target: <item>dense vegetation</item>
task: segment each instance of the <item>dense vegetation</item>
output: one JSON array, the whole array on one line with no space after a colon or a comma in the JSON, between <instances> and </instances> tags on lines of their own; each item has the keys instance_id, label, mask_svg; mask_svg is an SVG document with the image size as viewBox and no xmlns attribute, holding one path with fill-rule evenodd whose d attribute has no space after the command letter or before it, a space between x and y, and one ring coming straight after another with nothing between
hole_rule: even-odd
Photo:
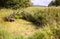
<instances>
[{"instance_id":1,"label":"dense vegetation","mask_svg":"<svg viewBox=\"0 0 60 39\"><path fill-rule=\"evenodd\" d=\"M22 19L21 18L26 20L32 22L37 25L46 25L48 23L49 24L53 24L53 22L59 23L60 19L59 21L60 16L58 15L60 15L59 11L60 9L57 8L59 7L53 8L49 8L51 7L47 8L47 7L42 9L37 9L35 8L31 9L27 8L27 10L24 10L23 11L19 13L19 12L14 15L14 18L18 19ZM26 11L28 10L32 10L30 11ZM54 12L55 11L57 12ZM54 14L54 15L53 16L53 14Z\"/></svg>"},{"instance_id":2,"label":"dense vegetation","mask_svg":"<svg viewBox=\"0 0 60 39\"><path fill-rule=\"evenodd\" d=\"M55 0L51 1L52 2L48 5L51 6L60 6L60 0L56 0L54 1Z\"/></svg>"},{"instance_id":3,"label":"dense vegetation","mask_svg":"<svg viewBox=\"0 0 60 39\"><path fill-rule=\"evenodd\" d=\"M1 23L1 28L0 28L0 36L2 36L0 38L3 37L3 39L60 39L60 7L29 7L19 11L17 14L15 14L15 21L14 22L9 22L8 21L6 22L6 21L4 21L3 17L6 17L6 15L8 16L13 13L11 13L12 12L12 10L10 10L7 13L6 10L3 11L2 10L0 11L2 13L0 14L0 23ZM42 25L39 22L37 22L37 19L38 21L41 21L43 22ZM36 24L40 24L40 26L43 26L43 27L40 27L37 25ZM42 17L40 18L41 20L38 20L39 17ZM27 33L24 31L29 30ZM23 33L23 34L26 34L22 36L21 34ZM36 24L31 24L37 22ZM33 20L36 20L36 21L33 22ZM21 14L25 14L25 15L21 15ZM32 34L32 32L35 32ZM24 21L23 18L25 19ZM30 34L28 35L29 32ZM4 12L6 13L4 14ZM26 21L27 19L28 21ZM36 29L38 27L38 29ZM29 31L31 31L31 33ZM18 32L20 32L19 34ZM26 37L28 35L28 37ZM35 28L32 28L35 27ZM28 10L30 10L28 11ZM32 20L32 19L34 19ZM31 22L29 23L29 22ZM23 28L23 27L25 27ZM22 30L22 29L24 29ZM33 30L33 29L35 29ZM23 13L24 12L24 13ZM38 13L38 14L37 14ZM22 20L22 21L21 21ZM21 28L22 28L22 29ZM26 29L25 29L26 28ZM30 30L29 29L30 29ZM13 30L13 31L12 31ZM16 31L15 30L16 30ZM4 33L4 34L3 33ZM32 34L32 35L31 35Z\"/></svg>"},{"instance_id":4,"label":"dense vegetation","mask_svg":"<svg viewBox=\"0 0 60 39\"><path fill-rule=\"evenodd\" d=\"M12 8L10 7L15 8L27 7L32 6L32 2L31 4L30 0L0 0L0 5L1 7Z\"/></svg>"},{"instance_id":5,"label":"dense vegetation","mask_svg":"<svg viewBox=\"0 0 60 39\"><path fill-rule=\"evenodd\" d=\"M32 4L30 1L31 0L0 0L0 7L6 7L2 9L0 9L0 39L60 39L60 7L28 7L33 5ZM53 1L48 5L50 6L59 6L60 5L60 1L58 0L54 1L53 3ZM18 10L13 10L16 9ZM8 8L10 9L7 9ZM11 9L12 8L14 9Z\"/></svg>"}]
</instances>

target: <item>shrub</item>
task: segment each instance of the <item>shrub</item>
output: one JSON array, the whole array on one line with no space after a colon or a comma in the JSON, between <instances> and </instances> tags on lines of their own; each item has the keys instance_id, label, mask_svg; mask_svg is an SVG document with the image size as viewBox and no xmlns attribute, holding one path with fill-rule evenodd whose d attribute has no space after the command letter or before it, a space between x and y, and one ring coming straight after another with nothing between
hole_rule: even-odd
<instances>
[{"instance_id":1,"label":"shrub","mask_svg":"<svg viewBox=\"0 0 60 39\"><path fill-rule=\"evenodd\" d=\"M30 39L60 39L60 26L58 25L46 25L46 26L38 30L34 33L34 35L27 37Z\"/></svg>"},{"instance_id":2,"label":"shrub","mask_svg":"<svg viewBox=\"0 0 60 39\"><path fill-rule=\"evenodd\" d=\"M60 6L60 0L55 0L51 1L51 3L47 6Z\"/></svg>"},{"instance_id":3,"label":"shrub","mask_svg":"<svg viewBox=\"0 0 60 39\"><path fill-rule=\"evenodd\" d=\"M32 37L28 37L28 39L45 39L45 35L42 33L35 33Z\"/></svg>"},{"instance_id":4,"label":"shrub","mask_svg":"<svg viewBox=\"0 0 60 39\"><path fill-rule=\"evenodd\" d=\"M51 24L54 24L56 22L57 24L60 24L60 20L59 19L60 19L60 16L59 15L60 15L60 11L59 11L60 9L58 7L55 7L53 8L53 7L47 7L46 8L44 7L42 8L41 7L39 8L39 7L29 7L29 8L27 8L26 10L24 10L24 13L21 14L24 14L24 16L22 15L25 18L27 17L28 19L30 19L34 21L33 23L35 23L36 22L36 24L40 24L41 23L42 25L49 24L51 25ZM40 20L40 21L37 20ZM28 10L30 10L28 11ZM31 16L29 17L29 16ZM24 14L25 13L25 14ZM25 16L25 17L24 16ZM27 16L28 16L28 17ZM38 22L37 21L38 21ZM41 22L40 22L41 21Z\"/></svg>"},{"instance_id":5,"label":"shrub","mask_svg":"<svg viewBox=\"0 0 60 39\"><path fill-rule=\"evenodd\" d=\"M14 15L14 18L17 19L22 19L22 17L21 13L18 13Z\"/></svg>"},{"instance_id":6,"label":"shrub","mask_svg":"<svg viewBox=\"0 0 60 39\"><path fill-rule=\"evenodd\" d=\"M27 7L32 6L32 2L31 4L30 0L0 0L0 6L8 8L12 8L16 9L20 7L20 8L23 7Z\"/></svg>"},{"instance_id":7,"label":"shrub","mask_svg":"<svg viewBox=\"0 0 60 39\"><path fill-rule=\"evenodd\" d=\"M19 10L14 10L14 12L13 13L9 15L4 17L4 20L7 21L12 22L16 20L14 19L22 19L22 16L20 10L18 11Z\"/></svg>"},{"instance_id":8,"label":"shrub","mask_svg":"<svg viewBox=\"0 0 60 39\"><path fill-rule=\"evenodd\" d=\"M14 37L16 38L14 39L27 39L25 38L27 37L18 35Z\"/></svg>"},{"instance_id":9,"label":"shrub","mask_svg":"<svg viewBox=\"0 0 60 39\"><path fill-rule=\"evenodd\" d=\"M51 30L53 34L54 38L55 39L60 39L60 26L58 25L57 25L53 27L53 26L52 24Z\"/></svg>"},{"instance_id":10,"label":"shrub","mask_svg":"<svg viewBox=\"0 0 60 39\"><path fill-rule=\"evenodd\" d=\"M30 21L37 25L44 25L45 23L45 18L42 16L37 12L36 12L32 14L29 12L24 11L21 13L23 18L26 20Z\"/></svg>"}]
</instances>

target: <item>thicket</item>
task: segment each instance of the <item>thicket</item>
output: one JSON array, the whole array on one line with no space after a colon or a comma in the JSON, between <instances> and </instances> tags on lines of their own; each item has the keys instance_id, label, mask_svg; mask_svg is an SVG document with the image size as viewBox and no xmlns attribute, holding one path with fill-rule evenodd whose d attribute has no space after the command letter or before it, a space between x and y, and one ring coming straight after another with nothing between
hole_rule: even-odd
<instances>
[{"instance_id":1,"label":"thicket","mask_svg":"<svg viewBox=\"0 0 60 39\"><path fill-rule=\"evenodd\" d=\"M31 10L27 8L27 10L26 10L22 13L21 13L23 18L26 20L30 21L36 24L37 25L43 25L50 24L50 25L55 23L56 22L58 24L60 24L59 21L60 23L60 15L59 17L60 13L59 9L60 11L60 9L57 8L59 7L52 8L54 7L48 7L50 8L45 8L41 9L40 7L40 9L36 8L31 8ZM31 11L26 11L29 10Z\"/></svg>"},{"instance_id":2,"label":"thicket","mask_svg":"<svg viewBox=\"0 0 60 39\"><path fill-rule=\"evenodd\" d=\"M47 6L60 6L60 0L54 0L56 1L51 1L51 3Z\"/></svg>"},{"instance_id":3,"label":"thicket","mask_svg":"<svg viewBox=\"0 0 60 39\"><path fill-rule=\"evenodd\" d=\"M47 8L42 8L44 9L39 8L41 9L35 8L28 8L24 10L23 11L23 12L18 13L20 12L17 13L13 16L15 20L16 19L24 19L33 23L36 25L43 25L50 24L50 25L55 23L56 22L58 24L60 24L60 10L59 12L60 9L56 7L55 8L51 7ZM31 9L31 10L30 11L30 9ZM29 11L28 12L28 10L29 10ZM8 19L9 19L9 18L8 17Z\"/></svg>"},{"instance_id":4,"label":"thicket","mask_svg":"<svg viewBox=\"0 0 60 39\"><path fill-rule=\"evenodd\" d=\"M0 0L0 6L3 7L10 8L14 8L17 9L15 8L27 7L32 6L32 4L30 0Z\"/></svg>"}]
</instances>

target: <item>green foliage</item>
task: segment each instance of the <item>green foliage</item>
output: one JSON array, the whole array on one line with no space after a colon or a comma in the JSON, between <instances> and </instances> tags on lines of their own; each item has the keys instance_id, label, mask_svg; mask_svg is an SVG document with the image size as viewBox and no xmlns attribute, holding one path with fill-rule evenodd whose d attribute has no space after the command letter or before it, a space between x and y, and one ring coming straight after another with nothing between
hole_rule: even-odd
<instances>
[{"instance_id":1,"label":"green foliage","mask_svg":"<svg viewBox=\"0 0 60 39\"><path fill-rule=\"evenodd\" d=\"M32 13L24 11L21 13L23 18L27 20L32 22L37 25L44 25L45 21L45 18L44 17L40 15L40 11L35 11L37 12L30 14Z\"/></svg>"},{"instance_id":2,"label":"green foliage","mask_svg":"<svg viewBox=\"0 0 60 39\"><path fill-rule=\"evenodd\" d=\"M54 24L54 22L57 22L58 24L60 24L59 22L60 22L59 18L60 19L60 16L59 15L60 15L60 11L59 11L60 9L57 7L56 8L50 7L49 8L42 8L42 9L41 8L27 8L25 11L28 12L28 14L26 13L27 14L26 16L28 15L28 16L30 16L30 17L27 17L28 19L30 19L30 17L31 17L32 20L35 20L35 23L37 21L38 24L41 22L41 24L47 24L48 23L48 24ZM29 13L30 15L28 15ZM29 10L29 11L26 10ZM38 21L38 20L40 20ZM41 21L39 22L39 21ZM31 16L30 15L31 15Z\"/></svg>"},{"instance_id":3,"label":"green foliage","mask_svg":"<svg viewBox=\"0 0 60 39\"><path fill-rule=\"evenodd\" d=\"M17 35L19 36L15 36L15 39L26 39L26 37L24 36Z\"/></svg>"},{"instance_id":4,"label":"green foliage","mask_svg":"<svg viewBox=\"0 0 60 39\"><path fill-rule=\"evenodd\" d=\"M59 15L60 15L59 11L60 9L56 8L48 7L50 8L43 8L42 10L37 8L34 8L30 10L30 8L25 9L23 12L19 13L16 14L15 17L17 19L23 18L24 19L34 23L34 24L39 25L46 25L48 23L49 24L53 24L53 22L57 22L59 25L60 19L59 21L60 17ZM27 11L28 10L30 11ZM55 12L54 13L54 11L55 11Z\"/></svg>"},{"instance_id":5,"label":"green foliage","mask_svg":"<svg viewBox=\"0 0 60 39\"><path fill-rule=\"evenodd\" d=\"M37 29L37 32L36 29L35 30L36 32L32 36L28 37L28 39L60 39L60 7L30 7L25 9L23 13L22 13L21 14L24 14L21 16L27 20L32 22L32 21L35 21L33 23L36 22L38 20L38 18L41 19L41 21L43 21L44 23L47 23L47 25L45 25L45 27ZM25 37L22 36L19 36L19 35L18 36L13 36L9 31L7 31L9 29L3 28L0 26L1 28L0 28L0 38L3 37L4 39L25 39ZM19 14L16 14L18 17L17 18L20 19L19 17L21 17L20 13ZM6 25L6 22L3 23L3 25L5 25L6 28L6 26L9 25L7 21L7 25ZM18 22L18 26L19 24L21 25L20 23L21 21L19 22L17 21L16 23ZM4 14L0 14L2 17L5 17L3 16ZM22 24L23 25L27 23L24 23ZM29 26L31 25L32 27L33 25L30 24ZM5 13L5 9L3 13ZM10 26L12 25L11 23ZM15 24L15 22L13 24ZM29 33L28 31L27 33ZM2 24L2 21L1 24ZM35 23L38 24L38 23ZM26 27L27 27L27 24ZM1 21L1 19L0 20ZM25 21L25 22L27 22ZM31 29L29 28L29 29ZM29 11L28 10L29 10ZM0 11L1 12L1 11ZM6 15L5 16L6 16ZM46 22L45 22L46 21ZM42 23L43 24L43 23ZM17 25L17 24L16 24ZM14 25L15 26L15 25ZM14 27L13 27L14 28ZM32 31L31 31L32 32Z\"/></svg>"},{"instance_id":6,"label":"green foliage","mask_svg":"<svg viewBox=\"0 0 60 39\"><path fill-rule=\"evenodd\" d=\"M50 1L52 2L48 5L51 6L60 6L60 0L54 0L56 1Z\"/></svg>"},{"instance_id":7,"label":"green foliage","mask_svg":"<svg viewBox=\"0 0 60 39\"><path fill-rule=\"evenodd\" d=\"M39 30L35 32L33 36L29 36L28 39L60 39L60 28L59 30L60 27L57 25L46 25L46 27L42 28Z\"/></svg>"},{"instance_id":8,"label":"green foliage","mask_svg":"<svg viewBox=\"0 0 60 39\"><path fill-rule=\"evenodd\" d=\"M44 25L48 23L49 24L53 24L55 22L58 24L60 24L59 21L60 23L60 10L59 12L60 9L57 7L54 8L52 7L47 8L49 7L45 8L42 8L44 9L38 8L27 8L22 12L23 11L18 11L18 13L14 14L12 14L13 18L16 19L21 19L22 18L31 22L32 22L37 25ZM31 9L31 10L30 11L30 9ZM28 12L28 10L29 10L29 11ZM10 17L11 17L11 16L10 15Z\"/></svg>"},{"instance_id":9,"label":"green foliage","mask_svg":"<svg viewBox=\"0 0 60 39\"><path fill-rule=\"evenodd\" d=\"M44 34L42 33L37 32L37 34L36 32L33 38L34 39L45 39L44 36Z\"/></svg>"},{"instance_id":10,"label":"green foliage","mask_svg":"<svg viewBox=\"0 0 60 39\"><path fill-rule=\"evenodd\" d=\"M27 7L32 6L32 2L31 4L30 0L0 0L0 6L8 8L14 8L17 9L15 8Z\"/></svg>"},{"instance_id":11,"label":"green foliage","mask_svg":"<svg viewBox=\"0 0 60 39\"><path fill-rule=\"evenodd\" d=\"M54 38L55 39L60 39L60 26L58 25L54 27L53 26L52 24L51 30L53 34Z\"/></svg>"},{"instance_id":12,"label":"green foliage","mask_svg":"<svg viewBox=\"0 0 60 39\"><path fill-rule=\"evenodd\" d=\"M21 14L22 13L18 13L14 15L14 18L17 19L22 19L23 18Z\"/></svg>"}]
</instances>

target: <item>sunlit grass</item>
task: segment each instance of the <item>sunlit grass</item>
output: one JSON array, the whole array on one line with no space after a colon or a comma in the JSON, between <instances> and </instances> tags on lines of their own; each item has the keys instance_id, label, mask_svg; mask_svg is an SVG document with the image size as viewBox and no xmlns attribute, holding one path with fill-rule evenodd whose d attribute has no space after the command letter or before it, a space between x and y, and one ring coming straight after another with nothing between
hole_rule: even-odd
<instances>
[{"instance_id":1,"label":"sunlit grass","mask_svg":"<svg viewBox=\"0 0 60 39\"><path fill-rule=\"evenodd\" d=\"M27 36L31 34L31 36L34 32L35 30L35 26L34 28L35 24L34 26L31 22L28 22L22 19L17 19L13 22L8 22L4 21L3 17L7 16L13 13L14 10L8 9L1 9L0 12L1 12L0 15L0 24L8 30L14 34L18 35L19 34Z\"/></svg>"},{"instance_id":2,"label":"sunlit grass","mask_svg":"<svg viewBox=\"0 0 60 39\"><path fill-rule=\"evenodd\" d=\"M52 21L52 24L47 23L47 25L46 25L41 28L41 27L39 29L36 29L36 25L32 24L33 23L22 19L17 19L14 22L6 22L6 21L4 21L3 17L7 16L13 13L14 10L11 10L11 9L2 9L0 10L0 26L4 27L6 29L12 34L15 35L17 37L16 39L21 39L21 37L19 35L23 36L28 37L27 39L59 39L60 36L60 27L59 27L60 26L60 7L28 7L28 8L24 9L24 11L30 12L29 13L34 14L35 12L40 11L41 13L40 14L41 14L41 16L46 17L47 20L52 19L49 22L51 22ZM55 21L55 15L57 14L58 15L57 21ZM10 35L7 31L4 31L6 35L7 32ZM22 37L22 39L26 39L24 37ZM15 37L13 36L11 37L11 39L12 39L12 37ZM1 27L0 30L1 30ZM46 14L44 15L44 14ZM49 18L49 17L51 17ZM18 36L17 35L18 35Z\"/></svg>"}]
</instances>

